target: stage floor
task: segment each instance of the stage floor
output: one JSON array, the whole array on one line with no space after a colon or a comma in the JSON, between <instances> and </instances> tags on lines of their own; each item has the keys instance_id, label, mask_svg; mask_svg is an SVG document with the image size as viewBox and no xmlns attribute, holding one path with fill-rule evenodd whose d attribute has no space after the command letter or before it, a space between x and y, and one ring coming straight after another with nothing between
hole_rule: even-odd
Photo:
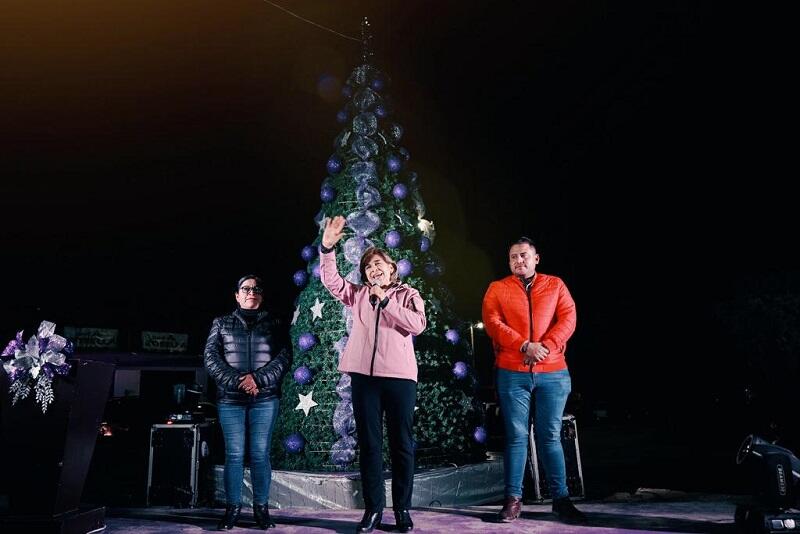
<instances>
[{"instance_id":1,"label":"stage floor","mask_svg":"<svg viewBox=\"0 0 800 534\"><path fill-rule=\"evenodd\" d=\"M587 525L571 526L557 522L551 513L549 505L525 505L520 519L511 524L498 524L493 519L500 506L476 506L453 508L421 508L411 511L415 526L414 533L500 533L504 532L561 533L565 534L594 532L607 533L731 533L735 531L733 520L736 503L741 501L741 496L694 494L648 493L644 489L634 494L617 495L600 502L580 502L577 506L589 516ZM182 510L160 507L143 508L109 509L107 515L107 533L135 534L200 533L214 529L223 510L203 508ZM278 528L269 531L275 533L351 533L363 512L359 510L320 510L295 508L271 511ZM234 532L258 532L249 510L243 510L243 518ZM383 513L387 523L381 530L390 533L395 520L390 509Z\"/></svg>"}]
</instances>

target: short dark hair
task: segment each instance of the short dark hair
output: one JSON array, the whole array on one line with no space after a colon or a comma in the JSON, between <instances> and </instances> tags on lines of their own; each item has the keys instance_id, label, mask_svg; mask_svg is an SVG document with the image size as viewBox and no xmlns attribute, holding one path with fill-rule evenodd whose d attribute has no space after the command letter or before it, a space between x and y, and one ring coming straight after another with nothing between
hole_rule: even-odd
<instances>
[{"instance_id":1,"label":"short dark hair","mask_svg":"<svg viewBox=\"0 0 800 534\"><path fill-rule=\"evenodd\" d=\"M363 253L360 260L359 270L361 277L362 283L366 282L367 279L366 274L366 267L370 259L374 256L378 256L393 268L390 278L390 282L393 283L397 281L398 277L398 271L397 264L385 250L377 247L369 247Z\"/></svg>"},{"instance_id":2,"label":"short dark hair","mask_svg":"<svg viewBox=\"0 0 800 534\"><path fill-rule=\"evenodd\" d=\"M258 276L254 274L248 274L241 277L237 282L235 292L237 292L240 290L241 286L246 280L251 279L255 280L257 286L263 288L263 283L262 279Z\"/></svg>"},{"instance_id":3,"label":"short dark hair","mask_svg":"<svg viewBox=\"0 0 800 534\"><path fill-rule=\"evenodd\" d=\"M527 244L532 248L538 252L538 248L536 246L534 242L530 237L525 236L521 236L518 238L508 246L508 251L512 247L516 245Z\"/></svg>"}]
</instances>

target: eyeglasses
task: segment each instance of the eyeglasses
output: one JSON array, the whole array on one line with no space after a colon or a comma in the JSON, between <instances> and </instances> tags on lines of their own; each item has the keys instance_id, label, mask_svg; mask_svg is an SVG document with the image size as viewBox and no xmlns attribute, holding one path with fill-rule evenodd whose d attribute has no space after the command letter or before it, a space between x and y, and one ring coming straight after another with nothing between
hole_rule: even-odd
<instances>
[{"instance_id":1,"label":"eyeglasses","mask_svg":"<svg viewBox=\"0 0 800 534\"><path fill-rule=\"evenodd\" d=\"M261 287L255 286L242 286L238 289L242 292L246 294L250 294L251 293L256 295L260 295L263 293L263 289Z\"/></svg>"}]
</instances>

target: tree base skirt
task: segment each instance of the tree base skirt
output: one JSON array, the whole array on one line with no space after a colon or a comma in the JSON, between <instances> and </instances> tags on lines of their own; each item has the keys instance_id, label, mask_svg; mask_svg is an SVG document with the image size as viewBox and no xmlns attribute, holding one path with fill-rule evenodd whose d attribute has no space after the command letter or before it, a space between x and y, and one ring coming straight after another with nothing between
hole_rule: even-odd
<instances>
[{"instance_id":1,"label":"tree base skirt","mask_svg":"<svg viewBox=\"0 0 800 534\"><path fill-rule=\"evenodd\" d=\"M412 507L453 506L466 506L493 503L502 500L504 493L502 456L498 455L482 463L422 470L415 473ZM356 509L364 507L359 472L323 473L273 470L269 499L270 507L278 509L299 507L323 509ZM223 475L223 466L217 465L214 470L215 505L222 507L225 503ZM245 469L245 480L241 501L247 507L252 505L252 485L250 480L249 469ZM392 508L391 483L391 472L384 472L387 508Z\"/></svg>"}]
</instances>

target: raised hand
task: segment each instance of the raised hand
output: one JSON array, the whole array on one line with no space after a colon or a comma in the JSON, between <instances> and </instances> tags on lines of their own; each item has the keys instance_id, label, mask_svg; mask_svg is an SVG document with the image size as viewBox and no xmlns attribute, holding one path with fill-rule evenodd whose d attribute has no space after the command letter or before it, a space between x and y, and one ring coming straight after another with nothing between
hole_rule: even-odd
<instances>
[{"instance_id":1,"label":"raised hand","mask_svg":"<svg viewBox=\"0 0 800 534\"><path fill-rule=\"evenodd\" d=\"M346 221L343 216L336 216L331 219L327 219L322 238L322 245L327 248L333 248L343 236L343 232Z\"/></svg>"}]
</instances>

